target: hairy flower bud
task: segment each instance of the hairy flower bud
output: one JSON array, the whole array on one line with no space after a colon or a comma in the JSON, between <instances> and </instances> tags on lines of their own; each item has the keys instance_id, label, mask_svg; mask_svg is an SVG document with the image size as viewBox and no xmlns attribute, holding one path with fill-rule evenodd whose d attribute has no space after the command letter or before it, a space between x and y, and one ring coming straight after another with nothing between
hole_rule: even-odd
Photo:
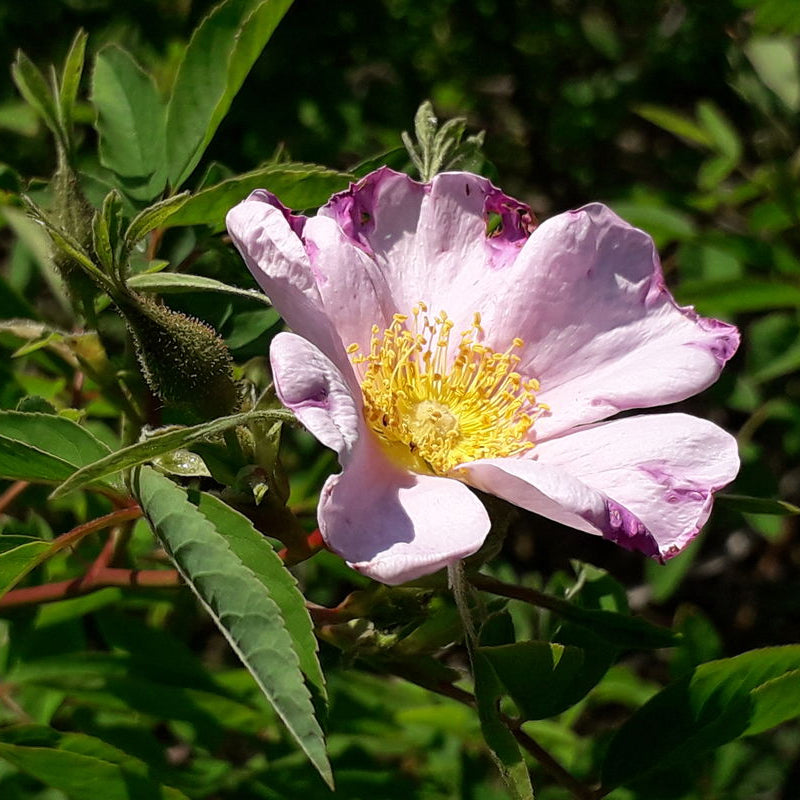
<instances>
[{"instance_id":1,"label":"hairy flower bud","mask_svg":"<svg viewBox=\"0 0 800 800\"><path fill-rule=\"evenodd\" d=\"M126 297L118 299L118 306L132 336L143 375L152 391L165 403L189 408L206 420L233 413L239 405L239 394L232 374L232 357L225 343L212 327L194 318L168 308L145 296L127 292Z\"/></svg>"}]
</instances>

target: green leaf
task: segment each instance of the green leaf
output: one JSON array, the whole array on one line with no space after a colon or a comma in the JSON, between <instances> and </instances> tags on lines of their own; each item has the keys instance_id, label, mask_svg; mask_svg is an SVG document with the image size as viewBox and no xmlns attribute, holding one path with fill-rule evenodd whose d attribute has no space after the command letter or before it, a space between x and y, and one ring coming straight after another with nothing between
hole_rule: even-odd
<instances>
[{"instance_id":1,"label":"green leaf","mask_svg":"<svg viewBox=\"0 0 800 800\"><path fill-rule=\"evenodd\" d=\"M126 247L130 250L147 234L154 229L162 225L170 216L178 211L189 199L189 193L185 192L165 199L150 206L139 213L131 222L125 234Z\"/></svg>"},{"instance_id":2,"label":"green leaf","mask_svg":"<svg viewBox=\"0 0 800 800\"><path fill-rule=\"evenodd\" d=\"M245 424L256 419L292 421L293 417L289 412L278 410L274 411L252 411L221 418L194 426L169 429L139 442L112 453L84 466L63 483L50 496L56 498L120 471L145 463L154 458L216 435L236 426Z\"/></svg>"},{"instance_id":3,"label":"green leaf","mask_svg":"<svg viewBox=\"0 0 800 800\"><path fill-rule=\"evenodd\" d=\"M697 117L701 125L711 139L714 147L721 155L726 157L734 166L739 163L742 153L742 144L738 134L721 110L712 101L700 101L697 105Z\"/></svg>"},{"instance_id":4,"label":"green leaf","mask_svg":"<svg viewBox=\"0 0 800 800\"><path fill-rule=\"evenodd\" d=\"M96 126L98 131L101 163L119 176L140 181L148 180L142 192L131 194L137 199L151 199L162 191L166 182L165 124L166 110L153 80L136 62L128 52L116 45L108 45L98 53L92 78L92 91L91 98L97 112Z\"/></svg>"},{"instance_id":5,"label":"green leaf","mask_svg":"<svg viewBox=\"0 0 800 800\"><path fill-rule=\"evenodd\" d=\"M231 328L225 335L226 344L232 351L241 348L255 341L279 322L280 316L274 308L245 312L239 312L233 316Z\"/></svg>"},{"instance_id":6,"label":"green leaf","mask_svg":"<svg viewBox=\"0 0 800 800\"><path fill-rule=\"evenodd\" d=\"M73 40L65 60L62 72L59 90L59 110L61 123L66 132L71 132L74 122L74 108L84 67L85 51L88 36L85 31L79 30Z\"/></svg>"},{"instance_id":7,"label":"green leaf","mask_svg":"<svg viewBox=\"0 0 800 800\"><path fill-rule=\"evenodd\" d=\"M179 69L168 106L166 136L170 183L176 189L187 179L196 166L251 68L291 4L291 0L228 0L215 8L201 23L192 36Z\"/></svg>"},{"instance_id":8,"label":"green leaf","mask_svg":"<svg viewBox=\"0 0 800 800\"><path fill-rule=\"evenodd\" d=\"M9 590L37 564L42 555L48 551L51 543L41 540L22 536L0 535L0 597Z\"/></svg>"},{"instance_id":9,"label":"green leaf","mask_svg":"<svg viewBox=\"0 0 800 800\"><path fill-rule=\"evenodd\" d=\"M490 660L478 648L474 651L472 660L474 676L476 704L482 732L513 800L533 800L534 796L528 771L518 743L500 715L499 703L503 693L503 685L498 677Z\"/></svg>"},{"instance_id":10,"label":"green leaf","mask_svg":"<svg viewBox=\"0 0 800 800\"><path fill-rule=\"evenodd\" d=\"M662 129L686 140L691 143L704 147L711 147L712 140L709 134L701 127L688 117L663 107L649 104L643 104L634 108L635 113Z\"/></svg>"},{"instance_id":11,"label":"green leaf","mask_svg":"<svg viewBox=\"0 0 800 800\"><path fill-rule=\"evenodd\" d=\"M732 658L709 662L700 666L689 675L672 684L651 699L621 727L611 741L602 768L603 785L606 790L637 780L656 770L662 770L740 737L756 733L800 715L798 696L800 689L800 646L794 645L751 651Z\"/></svg>"},{"instance_id":12,"label":"green leaf","mask_svg":"<svg viewBox=\"0 0 800 800\"><path fill-rule=\"evenodd\" d=\"M66 146L62 129L59 122L59 114L51 88L41 72L27 56L23 51L19 50L15 61L12 67L12 75L15 83L22 96L30 106L34 108L62 145Z\"/></svg>"},{"instance_id":13,"label":"green leaf","mask_svg":"<svg viewBox=\"0 0 800 800\"><path fill-rule=\"evenodd\" d=\"M45 482L60 482L78 469L109 455L109 449L84 428L67 418L48 414L1 411L0 416L0 477Z\"/></svg>"},{"instance_id":14,"label":"green leaf","mask_svg":"<svg viewBox=\"0 0 800 800\"><path fill-rule=\"evenodd\" d=\"M150 524L186 581L196 594L321 776L332 788L332 777L325 749L324 736L315 717L310 695L305 683L291 635L287 631L281 611L265 585L228 544L225 537L200 510L189 503L183 490L150 468L145 467L135 470L132 479L134 491ZM212 516L217 513L228 515L212 502L206 508Z\"/></svg>"},{"instance_id":15,"label":"green leaf","mask_svg":"<svg viewBox=\"0 0 800 800\"><path fill-rule=\"evenodd\" d=\"M161 272L140 274L133 276L127 280L127 285L137 290L165 294L174 294L200 292L209 292L245 298L267 306L271 305L269 300L262 292L229 285L217 280L203 276L182 273Z\"/></svg>"},{"instance_id":16,"label":"green leaf","mask_svg":"<svg viewBox=\"0 0 800 800\"><path fill-rule=\"evenodd\" d=\"M556 715L571 707L587 694L594 684L583 681L581 674L584 670L586 654L581 648L540 641L528 641L492 647L482 647L478 650L491 664L499 680L526 720L545 719ZM603 676L597 675L596 681Z\"/></svg>"},{"instance_id":17,"label":"green leaf","mask_svg":"<svg viewBox=\"0 0 800 800\"><path fill-rule=\"evenodd\" d=\"M753 278L721 281L687 281L676 287L676 296L681 303L690 303L696 306L701 313L730 314L759 311L789 307L800 307L800 288L787 283L770 282Z\"/></svg>"},{"instance_id":18,"label":"green leaf","mask_svg":"<svg viewBox=\"0 0 800 800\"><path fill-rule=\"evenodd\" d=\"M800 507L785 501L775 499L754 497L732 494L719 494L716 499L720 504L744 513L765 514L780 516L791 516L800 514Z\"/></svg>"},{"instance_id":19,"label":"green leaf","mask_svg":"<svg viewBox=\"0 0 800 800\"><path fill-rule=\"evenodd\" d=\"M305 605L305 600L298 588L295 578L286 568L271 545L246 517L211 495L192 493L188 498L214 526L218 531L222 531L230 549L258 578L279 608L287 630L291 637L301 668L316 695L326 701L325 681L317 655L318 647L311 619Z\"/></svg>"},{"instance_id":20,"label":"green leaf","mask_svg":"<svg viewBox=\"0 0 800 800\"><path fill-rule=\"evenodd\" d=\"M755 37L744 45L744 51L762 82L779 97L782 102L792 111L800 111L800 66L798 62L797 41L788 37Z\"/></svg>"},{"instance_id":21,"label":"green leaf","mask_svg":"<svg viewBox=\"0 0 800 800\"><path fill-rule=\"evenodd\" d=\"M147 764L98 739L77 733L61 734L53 730L37 726L17 726L0 731L0 757L21 771L39 780L48 787L62 791L72 800L152 800L188 800L182 792L160 784L150 777L151 767Z\"/></svg>"},{"instance_id":22,"label":"green leaf","mask_svg":"<svg viewBox=\"0 0 800 800\"><path fill-rule=\"evenodd\" d=\"M166 222L166 227L193 225L211 225L215 230L224 228L226 213L235 205L246 197L253 190L263 188L278 196L287 207L294 209L314 208L326 202L331 195L346 188L354 178L351 174L339 172L315 165L298 163L270 165L229 179L194 194L184 206Z\"/></svg>"}]
</instances>

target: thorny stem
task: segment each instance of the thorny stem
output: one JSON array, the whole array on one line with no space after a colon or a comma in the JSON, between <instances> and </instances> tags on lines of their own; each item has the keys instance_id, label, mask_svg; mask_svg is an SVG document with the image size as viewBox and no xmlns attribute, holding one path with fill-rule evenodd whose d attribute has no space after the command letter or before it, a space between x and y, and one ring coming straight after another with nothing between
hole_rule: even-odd
<instances>
[{"instance_id":1,"label":"thorny stem","mask_svg":"<svg viewBox=\"0 0 800 800\"><path fill-rule=\"evenodd\" d=\"M24 490L30 485L28 481L20 480L15 482L4 491L0 496L0 513L3 513Z\"/></svg>"}]
</instances>

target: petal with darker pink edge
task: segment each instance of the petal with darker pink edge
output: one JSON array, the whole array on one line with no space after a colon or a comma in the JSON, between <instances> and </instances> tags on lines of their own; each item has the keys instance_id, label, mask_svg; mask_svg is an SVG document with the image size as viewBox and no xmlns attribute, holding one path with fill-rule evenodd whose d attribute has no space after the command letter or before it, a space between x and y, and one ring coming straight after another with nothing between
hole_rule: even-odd
<instances>
[{"instance_id":1,"label":"petal with darker pink edge","mask_svg":"<svg viewBox=\"0 0 800 800\"><path fill-rule=\"evenodd\" d=\"M306 251L295 229L296 225L282 206L276 206L268 193L256 191L228 212L226 223L232 239L254 277L287 323L295 332L313 342L342 367L349 363L330 319L326 315Z\"/></svg>"},{"instance_id":2,"label":"petal with darker pink edge","mask_svg":"<svg viewBox=\"0 0 800 800\"><path fill-rule=\"evenodd\" d=\"M677 554L694 538L709 517L715 492L734 480L740 464L735 439L713 423L683 414L635 416L593 425L537 445L533 458L484 460L464 465L471 484L547 517L587 532L599 533L621 545L664 560Z\"/></svg>"},{"instance_id":3,"label":"petal with darker pink edge","mask_svg":"<svg viewBox=\"0 0 800 800\"><path fill-rule=\"evenodd\" d=\"M678 307L665 286L652 238L622 220L609 209L597 203L547 220L536 229L511 267L497 273L495 281L483 298L473 302L482 315L486 345L502 351L515 336L525 340L518 371L541 382L540 400L552 409L536 423L537 437L546 439L580 424L594 422L624 410L678 402L710 386L738 346L739 336L735 326L698 316L692 309Z\"/></svg>"},{"instance_id":4,"label":"petal with darker pink edge","mask_svg":"<svg viewBox=\"0 0 800 800\"><path fill-rule=\"evenodd\" d=\"M476 552L482 546L490 527L489 517L482 503L463 483L447 478L409 473L393 465L372 439L362 438L343 472L328 479L321 494L318 513L320 530L328 547L348 561L353 568L374 579L390 585L396 585L436 571Z\"/></svg>"}]
</instances>

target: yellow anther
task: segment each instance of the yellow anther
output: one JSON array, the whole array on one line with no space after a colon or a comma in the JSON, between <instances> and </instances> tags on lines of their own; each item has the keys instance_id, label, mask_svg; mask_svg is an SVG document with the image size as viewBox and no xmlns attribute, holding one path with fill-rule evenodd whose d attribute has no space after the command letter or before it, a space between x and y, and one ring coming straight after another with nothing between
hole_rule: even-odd
<instances>
[{"instance_id":1,"label":"yellow anther","mask_svg":"<svg viewBox=\"0 0 800 800\"><path fill-rule=\"evenodd\" d=\"M360 349L358 343L351 343L351 344L347 346L346 351L348 354L352 354L356 352Z\"/></svg>"},{"instance_id":2,"label":"yellow anther","mask_svg":"<svg viewBox=\"0 0 800 800\"><path fill-rule=\"evenodd\" d=\"M514 369L521 359L513 350L523 346L523 341L516 337L505 352L498 352L474 341L482 333L480 312L473 315L473 325L454 341L454 323L443 310L432 320L427 316L420 318L429 308L420 301L412 310L412 330L405 327L410 315L394 314L390 326L382 331L373 325L369 355L358 354L351 359L360 369L366 422L390 451L411 468L441 474L452 474L458 464L481 458L516 456L533 447L530 429L543 410L534 393L540 387L536 379L524 377ZM359 349L356 343L346 349L352 355Z\"/></svg>"}]
</instances>

